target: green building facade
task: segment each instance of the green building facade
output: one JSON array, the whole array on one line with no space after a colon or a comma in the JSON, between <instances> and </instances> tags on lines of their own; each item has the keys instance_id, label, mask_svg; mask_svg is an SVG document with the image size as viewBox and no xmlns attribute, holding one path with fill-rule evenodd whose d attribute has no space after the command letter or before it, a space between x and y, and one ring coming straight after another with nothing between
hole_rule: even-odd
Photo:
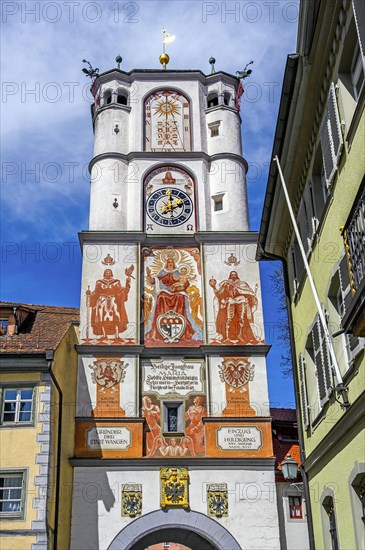
<instances>
[{"instance_id":1,"label":"green building facade","mask_svg":"<svg viewBox=\"0 0 365 550\"><path fill-rule=\"evenodd\" d=\"M365 300L365 115L365 2L361 0L303 1L300 7L297 53L288 55L272 155L279 158L305 252L325 317L340 373L336 374L297 240L290 219L275 160L271 162L260 231L258 259L282 259L284 268L292 338L293 365L297 405L301 430L304 488L310 499L312 548L346 549L365 548L365 362L364 358L365 326L364 304Z\"/></svg>"}]
</instances>

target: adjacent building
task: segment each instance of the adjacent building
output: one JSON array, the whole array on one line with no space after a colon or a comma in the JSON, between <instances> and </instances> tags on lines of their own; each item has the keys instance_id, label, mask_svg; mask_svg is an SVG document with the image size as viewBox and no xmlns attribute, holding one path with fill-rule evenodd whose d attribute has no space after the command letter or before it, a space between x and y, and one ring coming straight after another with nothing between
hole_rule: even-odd
<instances>
[{"instance_id":1,"label":"adjacent building","mask_svg":"<svg viewBox=\"0 0 365 550\"><path fill-rule=\"evenodd\" d=\"M78 309L1 302L0 307L0 537L0 546L3 550L69 548L73 472L68 460L74 453L74 427L77 356L75 349L77 338Z\"/></svg>"},{"instance_id":2,"label":"adjacent building","mask_svg":"<svg viewBox=\"0 0 365 550\"><path fill-rule=\"evenodd\" d=\"M365 92L365 3L361 0L301 2L297 52L288 56L272 155L279 158L311 272L330 334L336 360L330 358L329 344L314 301L298 240L294 234L275 161L271 163L259 238L258 259L282 259L287 281L287 294L291 319L297 404L301 412L299 428L303 450L302 476L310 496L313 524L311 539L316 548L364 548L365 472L364 392L365 368L364 352L365 322L364 306L365 286L365 179L365 118L364 114Z\"/></svg>"}]
</instances>

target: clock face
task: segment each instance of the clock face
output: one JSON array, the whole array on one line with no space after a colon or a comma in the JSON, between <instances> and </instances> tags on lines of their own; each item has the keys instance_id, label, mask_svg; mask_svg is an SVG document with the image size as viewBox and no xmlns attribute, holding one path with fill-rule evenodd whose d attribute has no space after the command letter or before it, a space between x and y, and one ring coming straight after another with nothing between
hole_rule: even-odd
<instances>
[{"instance_id":1,"label":"clock face","mask_svg":"<svg viewBox=\"0 0 365 550\"><path fill-rule=\"evenodd\" d=\"M149 173L144 182L145 196L145 231L152 234L164 234L167 230L171 230L175 233L190 234L196 232L195 209L195 183L192 177L182 168L175 166L160 166Z\"/></svg>"},{"instance_id":2,"label":"clock face","mask_svg":"<svg viewBox=\"0 0 365 550\"><path fill-rule=\"evenodd\" d=\"M189 220L193 212L193 206L192 201L187 193L180 189L171 187L156 189L148 198L146 208L147 214L152 221L161 226L170 227L179 226Z\"/></svg>"}]
</instances>

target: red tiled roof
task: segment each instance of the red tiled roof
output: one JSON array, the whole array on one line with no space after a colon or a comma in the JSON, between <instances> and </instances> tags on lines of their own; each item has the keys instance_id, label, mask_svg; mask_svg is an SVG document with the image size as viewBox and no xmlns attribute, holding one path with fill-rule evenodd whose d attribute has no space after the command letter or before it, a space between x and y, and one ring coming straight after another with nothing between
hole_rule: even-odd
<instances>
[{"instance_id":1,"label":"red tiled roof","mask_svg":"<svg viewBox=\"0 0 365 550\"><path fill-rule=\"evenodd\" d=\"M287 455L290 454L291 458L295 460L299 465L301 464L300 455L300 449L299 444L290 442L286 442L280 441L274 437L273 440L273 447L274 455L276 460L275 464L275 468L281 471L281 467L280 465Z\"/></svg>"},{"instance_id":2,"label":"red tiled roof","mask_svg":"<svg viewBox=\"0 0 365 550\"><path fill-rule=\"evenodd\" d=\"M270 413L274 423L275 421L282 422L292 422L296 423L297 421L296 413L296 409L284 408L270 408Z\"/></svg>"},{"instance_id":3,"label":"red tiled roof","mask_svg":"<svg viewBox=\"0 0 365 550\"><path fill-rule=\"evenodd\" d=\"M41 353L48 349L55 349L67 331L73 321L79 321L79 309L66 307L26 304L6 302L0 302L0 309L6 309L10 307L17 307L30 313L21 326L19 334L10 336L4 336L0 337L0 351L2 354L7 353Z\"/></svg>"}]
</instances>

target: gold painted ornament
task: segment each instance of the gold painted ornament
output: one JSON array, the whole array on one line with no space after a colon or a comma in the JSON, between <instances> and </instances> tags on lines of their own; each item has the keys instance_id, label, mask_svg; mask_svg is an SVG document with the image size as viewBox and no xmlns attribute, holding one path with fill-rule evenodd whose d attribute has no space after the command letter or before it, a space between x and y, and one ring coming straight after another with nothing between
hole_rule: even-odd
<instances>
[{"instance_id":1,"label":"gold painted ornament","mask_svg":"<svg viewBox=\"0 0 365 550\"><path fill-rule=\"evenodd\" d=\"M161 500L160 504L162 509L169 507L181 507L187 509L189 508L189 497L188 492L189 476L187 468L175 468L171 467L169 468L162 468L160 472L161 496Z\"/></svg>"}]
</instances>

